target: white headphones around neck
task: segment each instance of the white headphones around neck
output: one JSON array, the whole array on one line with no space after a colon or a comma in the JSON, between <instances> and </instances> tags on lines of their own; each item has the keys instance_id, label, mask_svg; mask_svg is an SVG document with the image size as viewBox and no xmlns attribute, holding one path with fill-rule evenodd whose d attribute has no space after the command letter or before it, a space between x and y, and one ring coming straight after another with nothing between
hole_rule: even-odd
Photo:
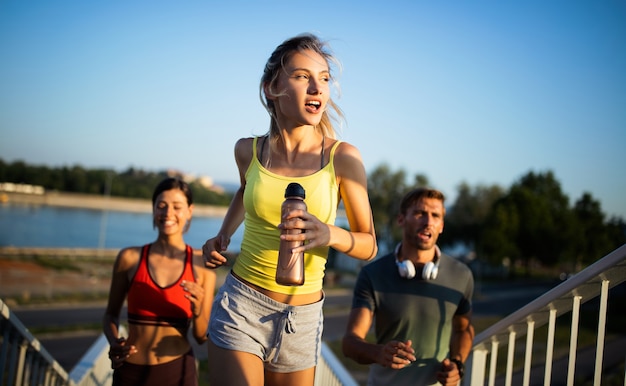
<instances>
[{"instance_id":1,"label":"white headphones around neck","mask_svg":"<svg viewBox=\"0 0 626 386\"><path fill-rule=\"evenodd\" d=\"M400 250L401 244L400 242L396 247L394 252L395 256L395 260L400 276L407 279L413 279L416 275L416 270L415 265L409 260L398 261L398 254ZM425 264L422 270L422 280L433 280L437 278L439 267L440 255L441 253L439 247L435 244L435 255L433 261L429 262Z\"/></svg>"}]
</instances>

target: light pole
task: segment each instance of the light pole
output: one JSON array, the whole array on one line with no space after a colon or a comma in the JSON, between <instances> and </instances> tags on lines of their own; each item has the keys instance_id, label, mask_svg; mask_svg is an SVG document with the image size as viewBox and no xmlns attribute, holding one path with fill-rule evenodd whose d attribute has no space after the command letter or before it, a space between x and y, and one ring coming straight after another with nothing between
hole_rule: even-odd
<instances>
[{"instance_id":1,"label":"light pole","mask_svg":"<svg viewBox=\"0 0 626 386\"><path fill-rule=\"evenodd\" d=\"M106 235L106 229L108 217L108 203L111 193L111 189L113 177L113 173L108 171L107 175L104 194L105 198L105 203L104 207L102 211L102 215L100 227L99 242L98 247L100 253L104 250Z\"/></svg>"}]
</instances>

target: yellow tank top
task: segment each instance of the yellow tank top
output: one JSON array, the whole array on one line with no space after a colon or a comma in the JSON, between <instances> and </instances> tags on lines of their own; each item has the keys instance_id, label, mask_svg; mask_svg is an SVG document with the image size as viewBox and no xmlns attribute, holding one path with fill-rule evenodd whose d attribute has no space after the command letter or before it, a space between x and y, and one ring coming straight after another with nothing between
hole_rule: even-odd
<instances>
[{"instance_id":1,"label":"yellow tank top","mask_svg":"<svg viewBox=\"0 0 626 386\"><path fill-rule=\"evenodd\" d=\"M281 220L281 207L287 185L292 182L297 182L305 188L307 211L314 215L322 222L334 225L339 201L339 191L333 162L336 149L341 141L337 141L332 147L328 164L318 171L310 175L302 177L287 177L275 174L263 167L257 157L257 137L253 142L253 156L245 175L246 183L243 198L245 212L243 240L240 253L233 268L234 272L243 279L257 286L279 293L295 295L313 293L321 290L329 247L321 247L308 250L304 253L305 267L305 283L301 286L283 286L276 283L275 278L280 238L280 232L277 227Z\"/></svg>"}]
</instances>

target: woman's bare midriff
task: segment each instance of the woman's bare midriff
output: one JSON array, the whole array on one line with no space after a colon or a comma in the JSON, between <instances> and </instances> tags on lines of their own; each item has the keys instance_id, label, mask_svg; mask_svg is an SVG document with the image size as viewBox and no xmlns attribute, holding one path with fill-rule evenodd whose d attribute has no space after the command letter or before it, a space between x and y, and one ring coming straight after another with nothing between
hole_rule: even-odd
<instances>
[{"instance_id":1,"label":"woman's bare midriff","mask_svg":"<svg viewBox=\"0 0 626 386\"><path fill-rule=\"evenodd\" d=\"M126 344L135 345L137 349L137 353L130 356L127 360L127 362L139 365L155 365L169 362L179 358L188 352L191 348L190 344L184 336L175 327L129 324L129 336Z\"/></svg>"},{"instance_id":2,"label":"woman's bare midriff","mask_svg":"<svg viewBox=\"0 0 626 386\"><path fill-rule=\"evenodd\" d=\"M240 281L246 285L267 296L273 300L285 304L295 306L299 306L311 304L318 302L322 299L322 291L306 294L294 295L284 294L268 290L253 284L243 279L231 271L231 274Z\"/></svg>"}]
</instances>

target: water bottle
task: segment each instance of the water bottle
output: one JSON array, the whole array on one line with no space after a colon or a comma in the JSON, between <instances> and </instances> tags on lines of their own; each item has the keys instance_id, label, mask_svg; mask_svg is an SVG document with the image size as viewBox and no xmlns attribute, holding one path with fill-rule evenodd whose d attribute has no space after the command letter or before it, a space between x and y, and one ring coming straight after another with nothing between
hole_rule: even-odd
<instances>
[{"instance_id":1,"label":"water bottle","mask_svg":"<svg viewBox=\"0 0 626 386\"><path fill-rule=\"evenodd\" d=\"M304 284L304 252L292 253L292 249L303 245L304 241L290 241L281 239L280 243L276 276L276 282L281 285L298 286ZM284 195L285 199L281 207L281 217L292 210L299 209L306 210L307 207L304 201L305 195L304 187L297 183L290 183L287 187ZM283 230L283 234L298 234L302 232L301 230Z\"/></svg>"}]
</instances>

